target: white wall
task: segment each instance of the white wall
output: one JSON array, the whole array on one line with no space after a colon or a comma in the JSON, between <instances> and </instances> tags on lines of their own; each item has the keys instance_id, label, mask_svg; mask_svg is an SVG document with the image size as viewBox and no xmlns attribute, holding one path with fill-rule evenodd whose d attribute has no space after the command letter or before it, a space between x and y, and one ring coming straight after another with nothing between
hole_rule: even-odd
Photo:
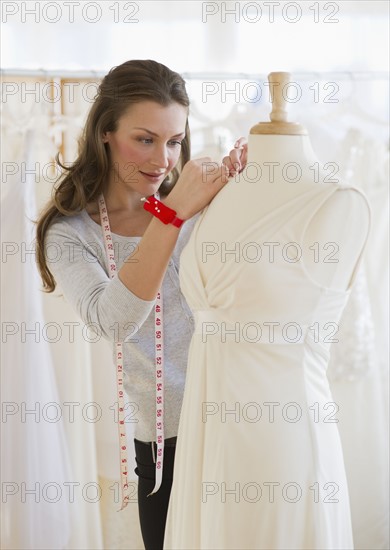
<instances>
[{"instance_id":1,"label":"white wall","mask_svg":"<svg viewBox=\"0 0 390 550\"><path fill-rule=\"evenodd\" d=\"M272 70L388 70L388 17L389 3L385 0L374 1L294 2L262 2L140 1L136 2L116 1L53 1L2 2L2 68L88 69L105 70L130 58L152 58L167 64L177 71L217 71L263 73Z\"/></svg>"}]
</instances>

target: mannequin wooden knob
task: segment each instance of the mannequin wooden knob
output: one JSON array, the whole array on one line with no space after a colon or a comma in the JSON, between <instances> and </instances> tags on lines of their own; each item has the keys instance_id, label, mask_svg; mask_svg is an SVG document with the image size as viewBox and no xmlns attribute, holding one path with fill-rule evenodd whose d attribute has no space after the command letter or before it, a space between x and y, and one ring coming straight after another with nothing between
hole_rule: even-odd
<instances>
[{"instance_id":1,"label":"mannequin wooden knob","mask_svg":"<svg viewBox=\"0 0 390 550\"><path fill-rule=\"evenodd\" d=\"M272 104L272 110L270 114L270 118L272 122L287 122L288 118L287 105L284 93L285 86L290 82L290 73L284 72L273 72L268 75L268 79L270 86L270 92Z\"/></svg>"},{"instance_id":2,"label":"mannequin wooden knob","mask_svg":"<svg viewBox=\"0 0 390 550\"><path fill-rule=\"evenodd\" d=\"M297 123L288 122L288 114L285 87L290 81L290 73L286 72L273 72L268 75L270 93L270 97L272 104L272 110L270 114L270 122L260 122L251 128L250 134L263 134L286 135L307 135L307 130L301 125Z\"/></svg>"}]
</instances>

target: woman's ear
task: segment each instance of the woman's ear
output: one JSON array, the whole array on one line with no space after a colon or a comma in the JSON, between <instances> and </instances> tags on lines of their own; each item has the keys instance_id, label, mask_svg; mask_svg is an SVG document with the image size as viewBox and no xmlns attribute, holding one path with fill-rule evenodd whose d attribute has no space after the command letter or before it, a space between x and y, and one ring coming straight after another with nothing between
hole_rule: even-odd
<instances>
[{"instance_id":1,"label":"woman's ear","mask_svg":"<svg viewBox=\"0 0 390 550\"><path fill-rule=\"evenodd\" d=\"M102 139L103 143L108 143L109 138L108 134L110 133L108 132L104 132L102 136Z\"/></svg>"}]
</instances>

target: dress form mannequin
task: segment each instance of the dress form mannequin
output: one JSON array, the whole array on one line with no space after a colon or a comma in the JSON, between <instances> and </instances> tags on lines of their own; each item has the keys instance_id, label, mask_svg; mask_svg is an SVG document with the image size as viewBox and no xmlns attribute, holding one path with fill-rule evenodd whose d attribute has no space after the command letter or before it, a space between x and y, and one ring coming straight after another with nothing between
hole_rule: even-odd
<instances>
[{"instance_id":1,"label":"dress form mannequin","mask_svg":"<svg viewBox=\"0 0 390 550\"><path fill-rule=\"evenodd\" d=\"M180 259L180 286L195 317L195 329L188 355L188 368L177 443L174 476L167 521L164 548L171 550L199 549L306 550L350 550L353 546L348 488L340 439L337 427L337 406L331 394L326 374L330 343L337 342L337 324L347 300L368 233L369 209L363 195L355 189L325 182L321 171L317 182L312 166L317 162L304 127L286 121L283 102L275 95L272 122L255 125L250 132L247 168L221 190L200 216ZM291 162L291 172L285 172Z\"/></svg>"},{"instance_id":2,"label":"dress form mannequin","mask_svg":"<svg viewBox=\"0 0 390 550\"><path fill-rule=\"evenodd\" d=\"M286 200L305 191L307 186L322 185L330 180L337 182L337 173L331 178L329 173L322 170L321 165L314 152L306 129L299 124L287 121L287 106L283 91L289 80L289 73L275 72L269 75L270 89L273 93L272 110L270 117L271 122L260 122L251 128L248 140L248 159L247 168L230 182L215 199L210 211L203 219L204 235L211 235L217 243L226 240L242 226L272 210ZM347 289L351 283L369 230L369 210L366 199L352 188L344 188L340 185L339 192L331 196L315 214L308 225L302 245L302 258L309 272L319 283L339 289ZM215 226L216 215L213 210L217 205L228 210L227 217L235 222ZM207 262L201 264L202 273L207 275L208 267ZM246 214L240 218L236 213L241 209Z\"/></svg>"}]
</instances>

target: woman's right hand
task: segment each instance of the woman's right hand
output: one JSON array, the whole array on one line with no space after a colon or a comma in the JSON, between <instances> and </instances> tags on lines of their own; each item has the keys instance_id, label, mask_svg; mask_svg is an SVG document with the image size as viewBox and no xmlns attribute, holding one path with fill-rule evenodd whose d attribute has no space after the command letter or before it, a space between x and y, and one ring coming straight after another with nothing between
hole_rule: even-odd
<instances>
[{"instance_id":1,"label":"woman's right hand","mask_svg":"<svg viewBox=\"0 0 390 550\"><path fill-rule=\"evenodd\" d=\"M228 181L229 177L229 169L226 165L213 162L210 157L197 158L186 163L175 186L163 202L168 206L176 211L178 217L185 220L190 218L205 208Z\"/></svg>"}]
</instances>

